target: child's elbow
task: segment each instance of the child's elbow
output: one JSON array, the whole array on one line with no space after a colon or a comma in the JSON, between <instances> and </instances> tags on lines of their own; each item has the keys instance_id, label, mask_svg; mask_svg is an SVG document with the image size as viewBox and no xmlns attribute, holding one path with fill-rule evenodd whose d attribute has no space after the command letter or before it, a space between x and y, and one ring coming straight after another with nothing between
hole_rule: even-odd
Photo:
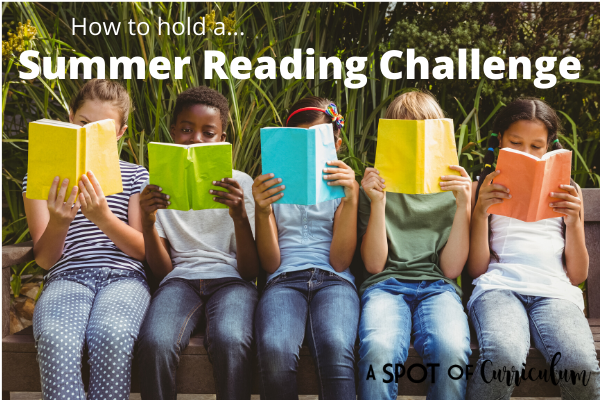
<instances>
[{"instance_id":1,"label":"child's elbow","mask_svg":"<svg viewBox=\"0 0 600 400\"><path fill-rule=\"evenodd\" d=\"M333 268L336 272L340 273L346 270L349 266L351 262L351 260L337 260L336 258L332 257L330 259L330 263Z\"/></svg>"},{"instance_id":2,"label":"child's elbow","mask_svg":"<svg viewBox=\"0 0 600 400\"><path fill-rule=\"evenodd\" d=\"M569 278L572 285L577 286L581 284L587 280L588 275L588 271L586 270L580 272L576 274L572 274Z\"/></svg>"}]
</instances>

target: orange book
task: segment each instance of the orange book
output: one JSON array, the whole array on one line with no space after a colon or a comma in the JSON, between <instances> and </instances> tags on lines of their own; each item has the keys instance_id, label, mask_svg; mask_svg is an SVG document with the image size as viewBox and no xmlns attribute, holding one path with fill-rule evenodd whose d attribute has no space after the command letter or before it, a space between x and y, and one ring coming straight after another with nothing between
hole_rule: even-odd
<instances>
[{"instance_id":1,"label":"orange book","mask_svg":"<svg viewBox=\"0 0 600 400\"><path fill-rule=\"evenodd\" d=\"M562 149L549 152L540 158L520 151L508 148L502 148L499 153L496 169L502 171L492 182L508 187L513 198L505 199L502 203L489 206L488 213L505 216L521 220L525 222L533 222L550 218L561 217L565 215L556 212L549 206L549 202L559 200L550 196L550 192L565 192L559 188L561 184L570 185L571 163L572 154L570 150Z\"/></svg>"}]
</instances>

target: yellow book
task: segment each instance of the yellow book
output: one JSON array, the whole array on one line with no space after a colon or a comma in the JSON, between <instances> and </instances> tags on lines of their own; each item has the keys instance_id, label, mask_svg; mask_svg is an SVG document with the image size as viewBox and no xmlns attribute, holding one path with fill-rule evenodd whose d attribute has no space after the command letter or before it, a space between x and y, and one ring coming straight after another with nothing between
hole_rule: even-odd
<instances>
[{"instance_id":1,"label":"yellow book","mask_svg":"<svg viewBox=\"0 0 600 400\"><path fill-rule=\"evenodd\" d=\"M379 119L375 167L380 171L380 175L385 181L385 190L389 192L409 194L425 194L442 192L439 183L442 175L460 175L460 173L449 168L450 165L458 165L458 160L452 119L407 120L391 119Z\"/></svg>"},{"instance_id":2,"label":"yellow book","mask_svg":"<svg viewBox=\"0 0 600 400\"><path fill-rule=\"evenodd\" d=\"M60 177L59 187L65 178L69 178L69 186L66 195L67 199L74 185L78 183L82 175L89 171L93 172L106 196L123 191L114 120L110 119L103 120L88 124L82 127L74 124L46 119L42 119L29 123L29 146L28 157L27 198L32 199L47 200L49 190L56 175Z\"/></svg>"}]
</instances>

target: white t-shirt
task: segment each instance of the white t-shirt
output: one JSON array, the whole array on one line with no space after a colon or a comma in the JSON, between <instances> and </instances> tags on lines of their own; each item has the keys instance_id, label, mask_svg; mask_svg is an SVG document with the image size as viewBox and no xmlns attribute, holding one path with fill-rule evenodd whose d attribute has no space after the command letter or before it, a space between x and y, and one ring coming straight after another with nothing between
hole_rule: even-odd
<instances>
[{"instance_id":1,"label":"white t-shirt","mask_svg":"<svg viewBox=\"0 0 600 400\"><path fill-rule=\"evenodd\" d=\"M161 284L170 278L197 279L214 279L230 277L240 278L237 268L236 254L237 250L233 222L228 209L214 209L182 211L161 209L157 211L156 228L159 236L169 241L171 250L170 254L174 269L163 280ZM252 192L253 181L250 176L234 169L232 176L240 185L244 192L244 199L246 211L253 234L255 230L255 207Z\"/></svg>"}]
</instances>

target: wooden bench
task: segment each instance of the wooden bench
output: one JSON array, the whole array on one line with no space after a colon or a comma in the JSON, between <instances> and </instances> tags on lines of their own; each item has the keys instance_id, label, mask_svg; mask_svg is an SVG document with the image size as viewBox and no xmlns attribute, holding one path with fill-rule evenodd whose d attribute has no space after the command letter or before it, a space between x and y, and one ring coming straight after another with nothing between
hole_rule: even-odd
<instances>
[{"instance_id":1,"label":"wooden bench","mask_svg":"<svg viewBox=\"0 0 600 400\"><path fill-rule=\"evenodd\" d=\"M33 258L31 242L16 245L4 246L2 253L2 366L2 399L10 399L10 392L41 392L39 370L31 327L9 336L9 285L11 273L10 266L28 261ZM600 189L583 189L585 216L586 242L590 257L587 297L588 302L589 322L596 344L596 352L600 355ZM202 341L202 335L195 335L181 357L177 375L177 392L184 394L215 394L212 367ZM298 385L300 394L318 394L317 378L312 359L307 348L302 347L298 375ZM514 396L521 397L547 397L560 396L559 388L549 383L527 381L515 389ZM405 377L399 380L399 395L426 395L426 381L420 383L411 383ZM532 347L527 360L528 368L546 369L545 362L540 353ZM462 284L465 294L463 298L465 304L472 290L471 279L463 272ZM411 345L406 366L423 362ZM479 355L479 351L474 334L471 346L473 354L469 362L474 365ZM139 384L134 360L132 379L132 393L139 393ZM86 385L89 378L89 368L84 360L83 375ZM254 379L253 393L259 393L258 379Z\"/></svg>"}]
</instances>

